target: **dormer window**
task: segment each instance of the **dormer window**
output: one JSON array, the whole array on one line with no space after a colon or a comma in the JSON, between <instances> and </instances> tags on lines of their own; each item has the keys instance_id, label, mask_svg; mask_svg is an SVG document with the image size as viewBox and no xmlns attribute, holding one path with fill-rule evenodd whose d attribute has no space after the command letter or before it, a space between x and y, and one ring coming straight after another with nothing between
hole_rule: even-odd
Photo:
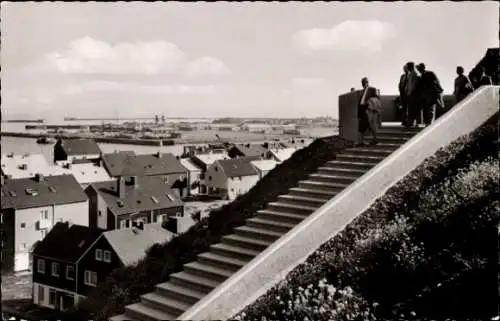
<instances>
[{"instance_id":1,"label":"dormer window","mask_svg":"<svg viewBox=\"0 0 500 321\"><path fill-rule=\"evenodd\" d=\"M166 193L167 198L172 202L174 201L174 199L170 194Z\"/></svg>"},{"instance_id":2,"label":"dormer window","mask_svg":"<svg viewBox=\"0 0 500 321\"><path fill-rule=\"evenodd\" d=\"M12 197L14 197L18 195L13 191L9 191L9 195Z\"/></svg>"},{"instance_id":3,"label":"dormer window","mask_svg":"<svg viewBox=\"0 0 500 321\"><path fill-rule=\"evenodd\" d=\"M156 204L160 203L159 202L158 199L154 196L151 196L152 201Z\"/></svg>"},{"instance_id":4,"label":"dormer window","mask_svg":"<svg viewBox=\"0 0 500 321\"><path fill-rule=\"evenodd\" d=\"M39 194L38 193L36 190L30 188L26 188L25 191L27 195L35 196Z\"/></svg>"}]
</instances>

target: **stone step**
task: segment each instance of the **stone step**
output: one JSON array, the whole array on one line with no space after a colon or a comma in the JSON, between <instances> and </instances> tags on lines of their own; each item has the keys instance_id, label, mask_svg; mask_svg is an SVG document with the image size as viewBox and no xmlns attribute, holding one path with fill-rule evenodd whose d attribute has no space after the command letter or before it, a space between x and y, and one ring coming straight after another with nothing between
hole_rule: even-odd
<instances>
[{"instance_id":1,"label":"stone step","mask_svg":"<svg viewBox=\"0 0 500 321\"><path fill-rule=\"evenodd\" d=\"M349 184L332 183L320 182L309 180L302 180L304 181L299 181L299 187L303 188L312 189L316 189L334 192L338 193L345 189Z\"/></svg>"},{"instance_id":2,"label":"stone step","mask_svg":"<svg viewBox=\"0 0 500 321\"><path fill-rule=\"evenodd\" d=\"M135 319L143 321L155 321L176 320L177 316L163 311L152 308L141 303L134 303L136 304L127 305L125 308L125 315L130 317L130 319Z\"/></svg>"},{"instance_id":3,"label":"stone step","mask_svg":"<svg viewBox=\"0 0 500 321\"><path fill-rule=\"evenodd\" d=\"M247 224L247 225L252 227L259 228L264 228L268 230L272 230L278 232L286 233L287 232L291 229L296 226L296 224L283 221L279 221L261 218L259 217L254 217L246 220Z\"/></svg>"},{"instance_id":4,"label":"stone step","mask_svg":"<svg viewBox=\"0 0 500 321\"><path fill-rule=\"evenodd\" d=\"M319 167L318 170L318 174L334 175L335 176L337 175L349 177L357 179L366 173L366 170L360 169L347 169L324 166L325 167Z\"/></svg>"},{"instance_id":5,"label":"stone step","mask_svg":"<svg viewBox=\"0 0 500 321\"><path fill-rule=\"evenodd\" d=\"M109 317L109 321L139 321L136 319L134 319L129 316L125 314L122 314L114 316L110 318Z\"/></svg>"},{"instance_id":6,"label":"stone step","mask_svg":"<svg viewBox=\"0 0 500 321\"><path fill-rule=\"evenodd\" d=\"M410 138L416 135L418 132L409 131L405 131L401 130L401 131L393 129L382 129L377 132L377 136L384 137L406 138Z\"/></svg>"},{"instance_id":7,"label":"stone step","mask_svg":"<svg viewBox=\"0 0 500 321\"><path fill-rule=\"evenodd\" d=\"M190 274L200 276L205 278L210 279L216 280L222 283L224 281L232 275L234 274L234 271L220 268L196 261L190 263L184 264L184 271Z\"/></svg>"},{"instance_id":8,"label":"stone step","mask_svg":"<svg viewBox=\"0 0 500 321\"><path fill-rule=\"evenodd\" d=\"M306 188L294 187L289 190L289 195L293 195L300 196L318 198L328 198L330 199L334 197L337 193L335 192L322 190L310 189Z\"/></svg>"},{"instance_id":9,"label":"stone step","mask_svg":"<svg viewBox=\"0 0 500 321\"><path fill-rule=\"evenodd\" d=\"M373 164L375 165L381 162L385 157L371 156L360 155L343 153L337 156L337 160L347 162L353 162L362 163L360 162Z\"/></svg>"},{"instance_id":10,"label":"stone step","mask_svg":"<svg viewBox=\"0 0 500 321\"><path fill-rule=\"evenodd\" d=\"M310 206L298 205L290 204L282 202L272 202L267 204L267 209L274 211L278 211L281 212L298 214L307 215L315 211L318 207L319 206Z\"/></svg>"},{"instance_id":11,"label":"stone step","mask_svg":"<svg viewBox=\"0 0 500 321\"><path fill-rule=\"evenodd\" d=\"M271 220L279 222L283 222L297 224L304 220L308 215L304 215L291 213L287 213L275 211L273 211L265 209L265 210L258 210L255 217L262 218L267 220Z\"/></svg>"},{"instance_id":12,"label":"stone step","mask_svg":"<svg viewBox=\"0 0 500 321\"><path fill-rule=\"evenodd\" d=\"M223 255L211 252L205 252L197 256L199 262L209 265L215 266L215 267L229 270L235 272L248 263L251 260L242 260L238 258L233 257L229 255Z\"/></svg>"},{"instance_id":13,"label":"stone step","mask_svg":"<svg viewBox=\"0 0 500 321\"><path fill-rule=\"evenodd\" d=\"M216 254L224 255L229 256L242 260L246 260L250 261L260 253L260 251L241 247L233 245L221 243L218 243L210 246L210 251Z\"/></svg>"},{"instance_id":14,"label":"stone step","mask_svg":"<svg viewBox=\"0 0 500 321\"><path fill-rule=\"evenodd\" d=\"M359 162L348 161L332 160L334 161L329 161L323 166L326 167L330 167L336 169L344 169L351 170L349 169L359 170L363 170L366 172L375 166L375 164L364 162L363 161Z\"/></svg>"},{"instance_id":15,"label":"stone step","mask_svg":"<svg viewBox=\"0 0 500 321\"><path fill-rule=\"evenodd\" d=\"M358 147L360 148L355 148L347 150L345 151L356 155L371 156L377 156L386 157L394 152L397 149L392 150L384 149L376 149L364 148Z\"/></svg>"},{"instance_id":16,"label":"stone step","mask_svg":"<svg viewBox=\"0 0 500 321\"><path fill-rule=\"evenodd\" d=\"M188 273L186 271L182 271L177 273L171 274L170 278L170 282L176 285L186 287L192 290L195 290L209 292L221 284L221 282L211 279L206 278Z\"/></svg>"},{"instance_id":17,"label":"stone step","mask_svg":"<svg viewBox=\"0 0 500 321\"><path fill-rule=\"evenodd\" d=\"M358 177L347 176L341 175L333 175L318 173L314 173L316 174L311 174L309 175L309 179L313 181L323 182L327 182L345 184L349 185L357 179Z\"/></svg>"},{"instance_id":18,"label":"stone step","mask_svg":"<svg viewBox=\"0 0 500 321\"><path fill-rule=\"evenodd\" d=\"M197 290L190 289L185 287L174 284L170 282L164 282L166 283L157 284L155 288L157 293L161 295L175 298L189 303L194 304L204 297L208 292L206 291L204 292Z\"/></svg>"},{"instance_id":19,"label":"stone step","mask_svg":"<svg viewBox=\"0 0 500 321\"><path fill-rule=\"evenodd\" d=\"M249 226L241 226L234 229L234 234L255 239L262 240L270 241L274 241L281 237L284 233L274 231L261 228L257 228Z\"/></svg>"},{"instance_id":20,"label":"stone step","mask_svg":"<svg viewBox=\"0 0 500 321\"><path fill-rule=\"evenodd\" d=\"M268 247L274 242L272 241L255 239L235 234L230 234L222 238L222 243L228 244L230 245L243 247L249 249L256 250L261 252Z\"/></svg>"},{"instance_id":21,"label":"stone step","mask_svg":"<svg viewBox=\"0 0 500 321\"><path fill-rule=\"evenodd\" d=\"M144 305L160 311L165 312L169 314L178 316L180 315L192 306L190 303L170 297L166 297L159 294L155 292L151 292L141 296L141 301Z\"/></svg>"},{"instance_id":22,"label":"stone step","mask_svg":"<svg viewBox=\"0 0 500 321\"><path fill-rule=\"evenodd\" d=\"M331 199L331 197L325 197L319 198L315 197L301 196L289 194L285 194L287 195L282 195L278 196L278 200L281 202L290 204L307 206L319 208L321 206Z\"/></svg>"},{"instance_id":23,"label":"stone step","mask_svg":"<svg viewBox=\"0 0 500 321\"><path fill-rule=\"evenodd\" d=\"M401 145L407 142L411 137L397 136L390 135L378 134L377 137L379 143L383 143L384 144L388 143L393 144L397 144ZM369 143L370 139L372 138L367 136L366 138L365 136L365 143Z\"/></svg>"}]
</instances>

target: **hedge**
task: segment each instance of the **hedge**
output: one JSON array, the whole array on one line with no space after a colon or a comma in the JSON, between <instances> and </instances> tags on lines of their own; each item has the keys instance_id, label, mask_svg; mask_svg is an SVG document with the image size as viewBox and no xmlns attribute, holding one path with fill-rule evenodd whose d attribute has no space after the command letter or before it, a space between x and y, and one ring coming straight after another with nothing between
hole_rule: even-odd
<instances>
[{"instance_id":1,"label":"hedge","mask_svg":"<svg viewBox=\"0 0 500 321\"><path fill-rule=\"evenodd\" d=\"M315 140L311 145L294 153L292 157L279 165L256 184L249 192L230 203L215 211L184 233L177 236L169 243L153 246L148 252L147 256L136 265L118 269L112 272L104 283L99 286L95 291L74 310L68 313L68 317L74 320L106 320L111 316L124 312L124 306L140 301L140 295L153 291L156 284L167 281L170 274L181 271L184 264L194 261L198 254L208 251L210 245L219 242L223 235L231 233L233 228L244 224L246 219L252 217L256 211L265 207L268 202L275 201L279 195L287 193L290 188L295 186L327 161L335 159L335 155L344 148L352 146L350 142L344 140L337 136L333 136Z\"/></svg>"},{"instance_id":2,"label":"hedge","mask_svg":"<svg viewBox=\"0 0 500 321\"><path fill-rule=\"evenodd\" d=\"M431 226L442 227L441 232L445 233L447 225L438 219L445 217L451 218L460 217L464 212L475 213L476 222L479 230L491 225L491 221L478 214L488 208L494 209L493 205L487 204L498 191L490 177L499 178L488 157L498 158L498 114L480 128L469 135L460 138L428 159L399 182L354 221L341 233L324 244L302 264L295 269L280 283L234 318L245 320L261 320L262 316L272 320L292 320L280 302L294 301L295 289L316 286L320 280L325 278L329 284L337 288L353 288L355 301L363 302L359 309L350 311L353 319L369 313L388 320L387 311L396 306L396 301L406 299L424 286L448 276L439 274L458 264L432 246L437 238L429 238L425 244L422 232ZM466 235L481 240L481 234L462 228ZM468 239L450 228L448 235ZM492 220L498 219L498 212L492 210L488 212ZM425 270L425 263L437 264L438 268ZM450 248L450 238L443 238L442 246ZM439 190L442 195L429 201L429 196ZM457 193L465 193L470 202L460 198ZM452 249L467 252L464 246ZM485 174L484 169L490 170L492 177ZM343 317L332 317L331 320L343 320ZM299 308L306 311L310 306L306 305ZM482 185L481 181L489 181L490 185ZM470 177L480 178L469 182ZM317 298L317 306L323 302ZM366 311L366 306L372 307Z\"/></svg>"}]
</instances>

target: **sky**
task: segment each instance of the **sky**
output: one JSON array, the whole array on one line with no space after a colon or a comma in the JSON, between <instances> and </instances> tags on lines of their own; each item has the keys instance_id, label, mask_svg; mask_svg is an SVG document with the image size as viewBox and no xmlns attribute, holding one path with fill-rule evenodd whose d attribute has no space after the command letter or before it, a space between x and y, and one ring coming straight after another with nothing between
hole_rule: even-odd
<instances>
[{"instance_id":1,"label":"sky","mask_svg":"<svg viewBox=\"0 0 500 321\"><path fill-rule=\"evenodd\" d=\"M456 65L462 65L468 72L484 55L488 47L499 47L499 11L497 2L342 2L259 2L234 3L170 2L65 3L61 2L1 2L1 9L1 90L3 115L55 118L71 116L82 117L148 117L159 113L169 117L295 117L338 116L338 96L353 87L360 88L360 78L367 76L372 86L379 88L382 94L395 94L403 64L408 61L423 62L439 76L446 93L452 93Z\"/></svg>"}]
</instances>

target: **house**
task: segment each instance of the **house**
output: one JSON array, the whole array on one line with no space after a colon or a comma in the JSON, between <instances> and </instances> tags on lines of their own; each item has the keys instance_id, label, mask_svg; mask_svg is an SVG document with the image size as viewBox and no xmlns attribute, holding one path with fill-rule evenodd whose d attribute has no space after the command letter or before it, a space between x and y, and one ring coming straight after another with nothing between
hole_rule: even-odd
<instances>
[{"instance_id":1,"label":"house","mask_svg":"<svg viewBox=\"0 0 500 321\"><path fill-rule=\"evenodd\" d=\"M105 231L95 228L59 223L35 249L33 271L33 300L35 304L58 310L65 310L73 306L86 297L100 284L104 282L106 278L114 269L135 264L146 255L146 251L156 243L164 243L169 241L176 235L163 228L158 224L140 226L128 229Z\"/></svg>"},{"instance_id":2,"label":"house","mask_svg":"<svg viewBox=\"0 0 500 321\"><path fill-rule=\"evenodd\" d=\"M117 153L104 154L102 157L103 164L111 177L116 178L124 176L154 176L162 179L169 184L169 188L173 188L178 190L180 197L188 195L187 183L188 171L173 154L159 152L153 155L137 155L133 152L119 152Z\"/></svg>"},{"instance_id":3,"label":"house","mask_svg":"<svg viewBox=\"0 0 500 321\"><path fill-rule=\"evenodd\" d=\"M89 207L88 199L84 191L72 175L45 176L38 174L33 178L27 178L7 180L1 188L1 213L4 242L2 249L2 267L7 270L20 271L29 269L33 245L44 237L57 222L71 221L76 224L88 226L89 222Z\"/></svg>"},{"instance_id":4,"label":"house","mask_svg":"<svg viewBox=\"0 0 500 321\"><path fill-rule=\"evenodd\" d=\"M188 181L189 191L188 191L190 195L194 194L198 194L200 189L200 178L202 173L201 168L194 163L190 158L181 158L180 160L181 164L185 167L188 172Z\"/></svg>"},{"instance_id":5,"label":"house","mask_svg":"<svg viewBox=\"0 0 500 321\"><path fill-rule=\"evenodd\" d=\"M90 226L110 230L132 227L134 222L146 224L165 221L170 216L183 216L185 206L175 191L169 188L169 184L161 178L142 176L144 177L132 176L130 177L120 177L116 181L108 182L102 182L90 184L85 191L89 198L89 214Z\"/></svg>"},{"instance_id":6,"label":"house","mask_svg":"<svg viewBox=\"0 0 500 321\"><path fill-rule=\"evenodd\" d=\"M242 157L243 156L261 158L265 157L267 150L266 148L261 145L257 144L237 144L233 146L228 150L228 154L230 158Z\"/></svg>"},{"instance_id":7,"label":"house","mask_svg":"<svg viewBox=\"0 0 500 321\"><path fill-rule=\"evenodd\" d=\"M201 169L200 182L200 190L199 190L201 194L207 194L206 175L206 171L215 161L219 160L230 159L227 153L208 153L206 154L198 154L191 157L191 161L197 166Z\"/></svg>"},{"instance_id":8,"label":"house","mask_svg":"<svg viewBox=\"0 0 500 321\"><path fill-rule=\"evenodd\" d=\"M240 126L240 127L242 131L247 131L253 133L268 133L272 132L272 127L270 124L264 123L245 123Z\"/></svg>"},{"instance_id":9,"label":"house","mask_svg":"<svg viewBox=\"0 0 500 321\"><path fill-rule=\"evenodd\" d=\"M86 226L59 222L52 229L43 240L38 243L34 249L33 254L32 278L33 282L33 303L40 306L60 310L66 310L74 306L85 297L82 290L86 287L84 279L86 273L79 268L79 262L82 257L102 234L103 230L92 228Z\"/></svg>"},{"instance_id":10,"label":"house","mask_svg":"<svg viewBox=\"0 0 500 321\"><path fill-rule=\"evenodd\" d=\"M1 156L1 173L5 178L12 179L28 178L33 177L38 173L47 176L51 175L53 172L53 168L49 164L46 158L41 154L22 154L24 155L9 153L11 154L5 154Z\"/></svg>"},{"instance_id":11,"label":"house","mask_svg":"<svg viewBox=\"0 0 500 321\"><path fill-rule=\"evenodd\" d=\"M280 163L283 162L291 157L297 150L297 148L291 147L287 147L289 148L270 149L268 153L268 158L274 159L275 161Z\"/></svg>"},{"instance_id":12,"label":"house","mask_svg":"<svg viewBox=\"0 0 500 321\"><path fill-rule=\"evenodd\" d=\"M234 158L236 159L222 160L215 161L208 169L206 175L206 183L209 194L218 194L230 200L234 199L239 195L245 194L249 190L259 181L259 174L256 168L251 164L250 160L243 158Z\"/></svg>"},{"instance_id":13,"label":"house","mask_svg":"<svg viewBox=\"0 0 500 321\"><path fill-rule=\"evenodd\" d=\"M98 162L82 163L77 161L76 163L69 163L57 165L53 166L53 173L56 175L63 175L61 174L73 175L77 181L82 187L84 189L92 183L107 181L111 181L113 180L109 175L105 168Z\"/></svg>"},{"instance_id":14,"label":"house","mask_svg":"<svg viewBox=\"0 0 500 321\"><path fill-rule=\"evenodd\" d=\"M101 151L98 145L94 140L88 139L71 139L61 140L60 138L54 146L54 163L63 163L68 162L72 163L74 159L75 160L98 160L101 156Z\"/></svg>"},{"instance_id":15,"label":"house","mask_svg":"<svg viewBox=\"0 0 500 321\"><path fill-rule=\"evenodd\" d=\"M259 179L261 179L277 166L278 162L273 159L267 159L265 160L257 160L251 161L251 164L256 168L259 173Z\"/></svg>"}]
</instances>

